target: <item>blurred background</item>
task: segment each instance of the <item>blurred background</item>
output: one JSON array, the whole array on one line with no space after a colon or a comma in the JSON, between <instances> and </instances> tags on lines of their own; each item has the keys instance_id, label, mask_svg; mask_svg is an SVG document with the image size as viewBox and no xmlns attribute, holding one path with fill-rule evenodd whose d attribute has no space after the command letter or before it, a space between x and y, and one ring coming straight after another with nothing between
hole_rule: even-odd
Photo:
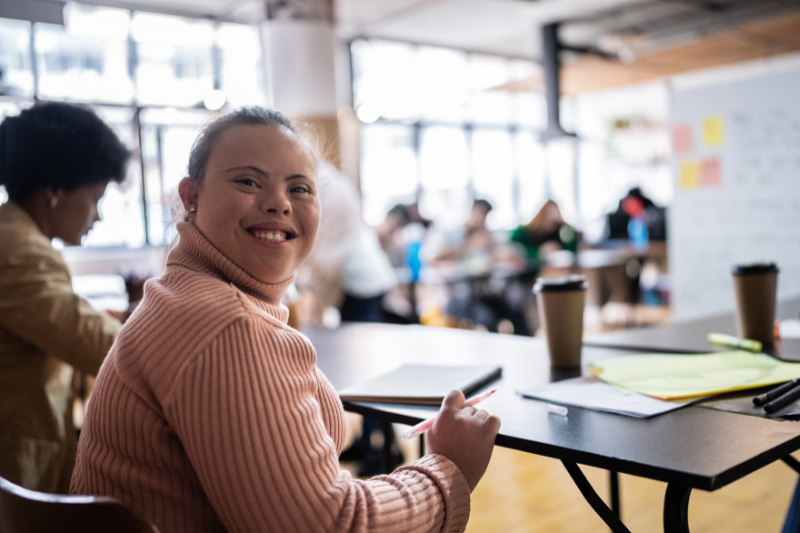
<instances>
[{"instance_id":1,"label":"blurred background","mask_svg":"<svg viewBox=\"0 0 800 533\"><path fill-rule=\"evenodd\" d=\"M537 323L528 287L535 276L582 272L591 279L587 324L588 331L648 324L673 317L667 224L677 187L670 104L673 93L724 78L751 77L797 62L800 45L800 2L785 0L559 0L91 0L83 3L48 0L4 0L0 8L0 116L12 115L42 99L90 105L134 151L127 181L111 185L100 206L102 218L81 247L62 250L75 275L120 275L128 279L158 275L175 231L171 205L198 129L215 115L242 105L267 105L313 125L329 160L356 188L362 223L376 231L395 272L396 284L381 293L383 309L392 320L534 334ZM300 292L311 293L302 316L307 320L337 324L348 288L328 274L331 297L321 297L320 274L312 266L298 281ZM473 221L474 200L486 200L489 209ZM471 242L476 230L489 236L478 246ZM409 215L389 224L398 205ZM717 311L720 305L711 303L694 315ZM548 201L557 207L551 214L541 212Z\"/></svg>"}]
</instances>

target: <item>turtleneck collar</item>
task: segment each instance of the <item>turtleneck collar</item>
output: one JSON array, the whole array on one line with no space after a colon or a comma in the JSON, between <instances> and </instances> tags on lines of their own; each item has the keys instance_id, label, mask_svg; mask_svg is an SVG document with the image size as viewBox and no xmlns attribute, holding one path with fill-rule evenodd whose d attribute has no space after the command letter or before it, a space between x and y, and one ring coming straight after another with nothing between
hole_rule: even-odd
<instances>
[{"instance_id":1,"label":"turtleneck collar","mask_svg":"<svg viewBox=\"0 0 800 533\"><path fill-rule=\"evenodd\" d=\"M210 242L206 237L194 224L187 222L177 223L177 228L180 238L178 245L170 252L167 265L181 265L196 271L210 275L231 283L245 293L270 306L277 307L286 291L293 280L293 276L278 284L271 284L260 281L253 277L229 259ZM276 311L282 316L285 307Z\"/></svg>"}]
</instances>

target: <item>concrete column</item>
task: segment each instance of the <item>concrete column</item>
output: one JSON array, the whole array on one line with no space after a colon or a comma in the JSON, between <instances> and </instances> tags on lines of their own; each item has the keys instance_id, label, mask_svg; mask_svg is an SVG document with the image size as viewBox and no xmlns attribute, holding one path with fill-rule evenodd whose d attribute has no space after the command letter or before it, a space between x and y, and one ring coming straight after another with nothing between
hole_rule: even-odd
<instances>
[{"instance_id":1,"label":"concrete column","mask_svg":"<svg viewBox=\"0 0 800 533\"><path fill-rule=\"evenodd\" d=\"M343 56L342 49L347 47L335 37L332 0L267 0L267 19L261 25L263 52L268 100L271 106L295 119L309 123L319 136L320 146L327 159L340 168L344 166L351 178L358 178L352 174L352 153L342 158L342 149L339 114L347 118L350 98L349 60L349 53ZM343 158L349 163L342 166Z\"/></svg>"}]
</instances>

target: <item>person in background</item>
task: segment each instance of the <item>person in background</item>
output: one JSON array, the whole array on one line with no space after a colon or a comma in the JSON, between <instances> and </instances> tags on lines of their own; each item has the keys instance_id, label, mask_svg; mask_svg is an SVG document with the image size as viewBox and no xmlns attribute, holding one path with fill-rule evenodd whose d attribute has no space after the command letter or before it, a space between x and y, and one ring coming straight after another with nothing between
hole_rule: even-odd
<instances>
[{"instance_id":1,"label":"person in background","mask_svg":"<svg viewBox=\"0 0 800 533\"><path fill-rule=\"evenodd\" d=\"M553 200L547 200L535 217L526 225L520 226L513 231L509 238L512 243L517 243L522 246L525 258L530 262L543 261L548 251L562 249L577 252L578 244L578 236L575 230L564 221L558 206Z\"/></svg>"},{"instance_id":2,"label":"person in background","mask_svg":"<svg viewBox=\"0 0 800 533\"><path fill-rule=\"evenodd\" d=\"M93 309L73 292L68 267L50 243L55 238L76 246L100 218L96 206L110 181L120 182L124 179L128 152L108 126L89 110L60 103L47 103L25 110L18 116L6 118L0 126L0 184L5 186L9 200L0 207L0 477L33 490L66 494L74 465L77 442L72 409L74 370L96 375L121 327L119 320Z\"/></svg>"},{"instance_id":3,"label":"person in background","mask_svg":"<svg viewBox=\"0 0 800 533\"><path fill-rule=\"evenodd\" d=\"M429 455L388 475L356 481L337 464L345 434L343 406L329 381L316 366L316 353L308 338L286 325L288 310L279 302L315 243L321 212L316 175L319 154L294 123L275 111L252 106L219 117L203 129L190 152L189 175L178 185L187 220L178 224L179 242L170 253L163 277L147 282L145 296L122 330L99 374L80 441L71 493L113 496L143 513L161 532L313 532L454 533L464 531L469 515L470 495L488 466L500 420L468 405L459 391L449 393L428 436Z\"/></svg>"},{"instance_id":4,"label":"person in background","mask_svg":"<svg viewBox=\"0 0 800 533\"><path fill-rule=\"evenodd\" d=\"M302 268L309 270L303 277L302 289L312 291L315 297L318 316L327 304L339 306L342 321L366 322L383 322L382 299L388 291L397 286L396 275L388 258L382 248L375 230L365 224L361 214L361 206L359 193L352 181L326 161L322 160L318 163L319 194L321 203L326 206L315 246Z\"/></svg>"},{"instance_id":5,"label":"person in background","mask_svg":"<svg viewBox=\"0 0 800 533\"><path fill-rule=\"evenodd\" d=\"M495 243L493 234L486 226L486 219L493 206L485 199L476 199L473 203L470 216L458 234L447 237L441 249L434 257L434 262L451 261L457 261L476 255L490 257L494 249Z\"/></svg>"},{"instance_id":6,"label":"person in background","mask_svg":"<svg viewBox=\"0 0 800 533\"><path fill-rule=\"evenodd\" d=\"M618 239L629 240L629 228L631 217L637 215L641 216L647 227L649 240L654 241L666 241L666 213L665 209L656 205L651 199L644 195L639 187L631 188L625 197L620 200L617 210L607 215L607 239L613 240Z\"/></svg>"},{"instance_id":7,"label":"person in background","mask_svg":"<svg viewBox=\"0 0 800 533\"><path fill-rule=\"evenodd\" d=\"M352 181L325 160L318 162L317 179L319 183L320 203L325 206L314 249L297 274L305 280L301 285L303 292L312 292L303 300L315 305L319 317L324 306L331 304L339 306L342 322L383 322L385 317L382 302L386 294L397 286L396 274L379 241L376 231L363 221L359 193ZM361 434L350 447L340 454L340 461L360 461L358 475L364 477L380 473L382 449L372 447L371 438L373 431L384 431L384 438L394 441L394 434L391 424L384 430L379 420L365 416ZM403 455L395 444L391 467L402 465Z\"/></svg>"}]
</instances>

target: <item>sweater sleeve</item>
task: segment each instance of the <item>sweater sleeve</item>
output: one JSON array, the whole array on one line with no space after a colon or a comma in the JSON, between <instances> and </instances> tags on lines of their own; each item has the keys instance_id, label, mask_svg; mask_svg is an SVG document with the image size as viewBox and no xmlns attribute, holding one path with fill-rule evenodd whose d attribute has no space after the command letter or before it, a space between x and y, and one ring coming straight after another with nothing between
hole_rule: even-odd
<instances>
[{"instance_id":1,"label":"sweater sleeve","mask_svg":"<svg viewBox=\"0 0 800 533\"><path fill-rule=\"evenodd\" d=\"M246 318L235 322L214 339L208 348L183 370L164 405L166 417L178 435L208 497L227 530L233 533L246 532L462 532L469 517L469 489L463 476L454 463L442 456L430 455L389 475L376 477L368 481L353 480L346 471L340 471L334 442L326 432L317 398L313 351L294 334L262 324L258 320Z\"/></svg>"},{"instance_id":2,"label":"sweater sleeve","mask_svg":"<svg viewBox=\"0 0 800 533\"><path fill-rule=\"evenodd\" d=\"M0 326L41 350L85 372L96 374L121 328L121 324L109 315L95 310L81 298L73 292L68 268L55 250L29 245L15 250L0 266Z\"/></svg>"}]
</instances>

